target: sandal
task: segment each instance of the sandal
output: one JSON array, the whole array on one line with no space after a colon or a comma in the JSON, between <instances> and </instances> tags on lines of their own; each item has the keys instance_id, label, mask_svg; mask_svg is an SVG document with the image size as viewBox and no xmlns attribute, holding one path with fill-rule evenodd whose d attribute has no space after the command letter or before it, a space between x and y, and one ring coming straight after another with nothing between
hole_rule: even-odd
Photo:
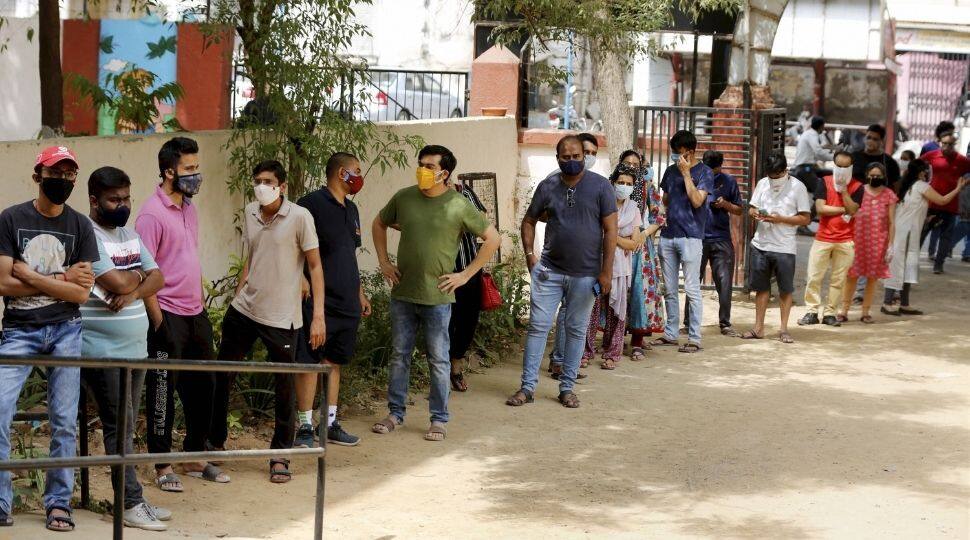
<instances>
[{"instance_id":1,"label":"sandal","mask_svg":"<svg viewBox=\"0 0 970 540\"><path fill-rule=\"evenodd\" d=\"M679 346L679 342L675 340L670 340L665 337L661 337L656 339L649 342L650 347L665 346Z\"/></svg>"},{"instance_id":2,"label":"sandal","mask_svg":"<svg viewBox=\"0 0 970 540\"><path fill-rule=\"evenodd\" d=\"M430 426L424 437L425 441L438 442L443 441L446 437L446 430L444 424L441 422L433 421Z\"/></svg>"},{"instance_id":3,"label":"sandal","mask_svg":"<svg viewBox=\"0 0 970 540\"><path fill-rule=\"evenodd\" d=\"M699 344L689 342L678 348L678 352L692 354L703 350Z\"/></svg>"},{"instance_id":4,"label":"sandal","mask_svg":"<svg viewBox=\"0 0 970 540\"><path fill-rule=\"evenodd\" d=\"M396 417L389 414L383 419L372 426L372 432L379 434L388 434L394 431L399 424L404 423Z\"/></svg>"},{"instance_id":5,"label":"sandal","mask_svg":"<svg viewBox=\"0 0 970 540\"><path fill-rule=\"evenodd\" d=\"M588 367L590 358L584 356L581 360L579 367L580 369L584 369Z\"/></svg>"},{"instance_id":6,"label":"sandal","mask_svg":"<svg viewBox=\"0 0 970 540\"><path fill-rule=\"evenodd\" d=\"M861 322L865 324L874 324L874 319L869 315L865 315L860 318Z\"/></svg>"},{"instance_id":7,"label":"sandal","mask_svg":"<svg viewBox=\"0 0 970 540\"><path fill-rule=\"evenodd\" d=\"M601 364L601 369L606 370L614 370L616 367L614 359L608 358L609 359L604 359L604 360Z\"/></svg>"},{"instance_id":8,"label":"sandal","mask_svg":"<svg viewBox=\"0 0 970 540\"><path fill-rule=\"evenodd\" d=\"M884 305L880 308L880 312L887 315L896 316L901 316L902 312L902 311L901 307L894 310L887 309Z\"/></svg>"},{"instance_id":9,"label":"sandal","mask_svg":"<svg viewBox=\"0 0 970 540\"><path fill-rule=\"evenodd\" d=\"M14 522L13 518L9 516L6 512L0 510L0 527L5 527L12 526Z\"/></svg>"},{"instance_id":10,"label":"sandal","mask_svg":"<svg viewBox=\"0 0 970 540\"><path fill-rule=\"evenodd\" d=\"M630 359L633 361L640 361L645 359L644 349L640 347L634 347L632 350Z\"/></svg>"},{"instance_id":11,"label":"sandal","mask_svg":"<svg viewBox=\"0 0 970 540\"><path fill-rule=\"evenodd\" d=\"M791 344L795 342L795 341L791 335L787 332L781 332L779 335L779 341L786 344Z\"/></svg>"},{"instance_id":12,"label":"sandal","mask_svg":"<svg viewBox=\"0 0 970 540\"><path fill-rule=\"evenodd\" d=\"M555 380L559 380L559 379L562 374L562 364L556 364L554 369L551 368L550 371L551 372L550 377ZM588 375L577 370L576 380L585 379Z\"/></svg>"},{"instance_id":13,"label":"sandal","mask_svg":"<svg viewBox=\"0 0 970 540\"><path fill-rule=\"evenodd\" d=\"M292 474L288 468L290 461L287 459L270 459L270 483L286 483L291 480ZM281 471L273 468L278 465L282 465L283 469Z\"/></svg>"},{"instance_id":14,"label":"sandal","mask_svg":"<svg viewBox=\"0 0 970 540\"><path fill-rule=\"evenodd\" d=\"M566 408L577 408L581 405L576 394L570 391L561 392L558 397L559 402Z\"/></svg>"},{"instance_id":15,"label":"sandal","mask_svg":"<svg viewBox=\"0 0 970 540\"><path fill-rule=\"evenodd\" d=\"M506 404L510 406L517 407L534 402L534 397L532 393L523 389L520 389L506 400Z\"/></svg>"},{"instance_id":16,"label":"sandal","mask_svg":"<svg viewBox=\"0 0 970 540\"><path fill-rule=\"evenodd\" d=\"M728 326L730 327L725 327L720 329L720 334L729 337L738 337L739 333L732 327Z\"/></svg>"},{"instance_id":17,"label":"sandal","mask_svg":"<svg viewBox=\"0 0 970 540\"><path fill-rule=\"evenodd\" d=\"M758 340L765 338L763 335L760 335L754 332L754 330L749 330L740 335L740 339L749 340L755 339Z\"/></svg>"},{"instance_id":18,"label":"sandal","mask_svg":"<svg viewBox=\"0 0 970 540\"><path fill-rule=\"evenodd\" d=\"M181 493L185 490L179 478L174 472L156 477L155 482L160 491Z\"/></svg>"},{"instance_id":19,"label":"sandal","mask_svg":"<svg viewBox=\"0 0 970 540\"><path fill-rule=\"evenodd\" d=\"M451 385L453 390L459 392L465 392L469 389L467 383L465 380L462 372L457 373L451 373L450 376Z\"/></svg>"},{"instance_id":20,"label":"sandal","mask_svg":"<svg viewBox=\"0 0 970 540\"><path fill-rule=\"evenodd\" d=\"M189 471L185 473L187 476L217 483L230 483L230 477L224 473L216 466L207 462L202 471Z\"/></svg>"},{"instance_id":21,"label":"sandal","mask_svg":"<svg viewBox=\"0 0 970 540\"><path fill-rule=\"evenodd\" d=\"M46 529L57 532L72 532L75 528L75 524L71 516L71 508L60 505L54 505L46 509ZM56 516L52 515L54 510L60 510L66 513L66 516ZM55 522L59 522L68 525L65 527L59 527L54 525Z\"/></svg>"},{"instance_id":22,"label":"sandal","mask_svg":"<svg viewBox=\"0 0 970 540\"><path fill-rule=\"evenodd\" d=\"M840 314L836 316L836 320L840 323L844 323L849 322L849 318L848 318L847 314Z\"/></svg>"}]
</instances>

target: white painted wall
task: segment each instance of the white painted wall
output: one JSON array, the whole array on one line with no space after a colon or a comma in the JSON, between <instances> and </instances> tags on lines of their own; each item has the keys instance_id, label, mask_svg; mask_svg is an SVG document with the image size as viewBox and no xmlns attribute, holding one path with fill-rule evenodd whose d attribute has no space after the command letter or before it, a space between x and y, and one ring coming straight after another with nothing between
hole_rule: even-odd
<instances>
[{"instance_id":1,"label":"white painted wall","mask_svg":"<svg viewBox=\"0 0 970 540\"><path fill-rule=\"evenodd\" d=\"M39 51L36 37L32 40L27 40L27 28L37 29L37 16L27 18L8 18L0 32L0 43L7 40L7 49L0 53L0 141L35 138L39 132L41 123L41 112L39 66L38 59Z\"/></svg>"},{"instance_id":2,"label":"white painted wall","mask_svg":"<svg viewBox=\"0 0 970 540\"><path fill-rule=\"evenodd\" d=\"M882 39L885 9L883 0L790 0L778 25L772 49L772 57L779 57L857 61L883 61Z\"/></svg>"}]
</instances>

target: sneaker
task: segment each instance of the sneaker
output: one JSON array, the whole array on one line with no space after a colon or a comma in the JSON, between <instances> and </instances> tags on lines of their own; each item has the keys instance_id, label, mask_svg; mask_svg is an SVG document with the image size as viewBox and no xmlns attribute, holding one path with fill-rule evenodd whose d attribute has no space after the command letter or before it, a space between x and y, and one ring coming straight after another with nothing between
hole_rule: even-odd
<instances>
[{"instance_id":1,"label":"sneaker","mask_svg":"<svg viewBox=\"0 0 970 540\"><path fill-rule=\"evenodd\" d=\"M933 269L933 274L942 274L944 273L942 265L935 265Z\"/></svg>"},{"instance_id":2,"label":"sneaker","mask_svg":"<svg viewBox=\"0 0 970 540\"><path fill-rule=\"evenodd\" d=\"M797 323L797 324L801 326L810 325L814 325L819 324L819 319L817 313L813 313L809 312L804 315Z\"/></svg>"},{"instance_id":3,"label":"sneaker","mask_svg":"<svg viewBox=\"0 0 970 540\"><path fill-rule=\"evenodd\" d=\"M293 448L316 448L316 443L314 437L314 429L312 424L303 424L298 428L294 442Z\"/></svg>"},{"instance_id":4,"label":"sneaker","mask_svg":"<svg viewBox=\"0 0 970 540\"><path fill-rule=\"evenodd\" d=\"M961 262L968 263L970 263L970 257L966 256L965 256L961 258Z\"/></svg>"},{"instance_id":5,"label":"sneaker","mask_svg":"<svg viewBox=\"0 0 970 540\"><path fill-rule=\"evenodd\" d=\"M334 421L333 423L327 431L327 441L330 443L345 446L355 446L359 444L360 438L345 432L338 422Z\"/></svg>"},{"instance_id":6,"label":"sneaker","mask_svg":"<svg viewBox=\"0 0 970 540\"><path fill-rule=\"evenodd\" d=\"M169 510L161 507L155 506L151 504L146 502L152 512L159 521L167 521L171 520L172 516L172 512Z\"/></svg>"},{"instance_id":7,"label":"sneaker","mask_svg":"<svg viewBox=\"0 0 970 540\"><path fill-rule=\"evenodd\" d=\"M151 506L144 502L124 511L123 518L124 525L128 527L137 528L152 531L163 531L167 530L167 525L158 519Z\"/></svg>"},{"instance_id":8,"label":"sneaker","mask_svg":"<svg viewBox=\"0 0 970 540\"><path fill-rule=\"evenodd\" d=\"M838 318L832 315L828 315L823 317L821 323L825 325L836 327L840 327L841 323Z\"/></svg>"}]
</instances>

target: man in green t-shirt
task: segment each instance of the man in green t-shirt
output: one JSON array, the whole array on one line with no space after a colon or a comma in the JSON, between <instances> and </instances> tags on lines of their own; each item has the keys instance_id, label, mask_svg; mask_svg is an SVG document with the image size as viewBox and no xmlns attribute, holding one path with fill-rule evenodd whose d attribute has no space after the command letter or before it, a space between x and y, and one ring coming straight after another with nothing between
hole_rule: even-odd
<instances>
[{"instance_id":1,"label":"man in green t-shirt","mask_svg":"<svg viewBox=\"0 0 970 540\"><path fill-rule=\"evenodd\" d=\"M448 185L457 164L455 156L444 146L428 145L418 153L417 185L399 190L381 211L373 224L373 238L382 274L392 286L391 314L393 347L388 394L389 416L373 426L373 432L388 434L404 421L412 353L419 328L424 328L432 381L430 396L431 425L424 439L439 442L445 438L448 409L450 363L448 331L455 289L463 285L483 267L499 247L500 237L494 226L464 197ZM461 272L453 272L462 232L468 232L481 238L484 243L474 260ZM401 230L396 267L389 259L387 245L387 227Z\"/></svg>"}]
</instances>

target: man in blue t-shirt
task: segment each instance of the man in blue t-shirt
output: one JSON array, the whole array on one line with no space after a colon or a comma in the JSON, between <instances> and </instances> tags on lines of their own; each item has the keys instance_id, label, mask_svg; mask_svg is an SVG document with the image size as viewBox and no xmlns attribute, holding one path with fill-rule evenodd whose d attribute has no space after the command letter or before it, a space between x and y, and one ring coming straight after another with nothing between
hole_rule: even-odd
<instances>
[{"instance_id":1,"label":"man in blue t-shirt","mask_svg":"<svg viewBox=\"0 0 970 540\"><path fill-rule=\"evenodd\" d=\"M703 163L712 169L713 175L713 188L708 197L708 214L704 237L699 276L703 276L709 263L719 302L719 325L721 334L734 337L738 333L732 328L731 319L732 285L734 276L735 252L731 234L731 215L742 215L743 205L738 184L733 176L722 171L724 157L722 153L714 150L707 150L703 156ZM690 304L685 306L684 321L690 320Z\"/></svg>"},{"instance_id":2,"label":"man in blue t-shirt","mask_svg":"<svg viewBox=\"0 0 970 540\"><path fill-rule=\"evenodd\" d=\"M530 322L524 355L520 389L505 402L511 406L520 406L534 401L539 368L549 332L554 322L556 310L562 304L565 314L566 338L562 372L559 378L559 401L564 407L577 408L580 402L572 389L577 376L591 310L596 296L609 294L612 283L613 258L617 237L617 209L615 193L610 183L601 176L585 169L582 142L574 135L567 135L557 143L557 156L561 172L545 179L537 187L521 226L522 242L531 276ZM535 225L544 215L547 223L541 257L534 251Z\"/></svg>"},{"instance_id":3,"label":"man in blue t-shirt","mask_svg":"<svg viewBox=\"0 0 970 540\"><path fill-rule=\"evenodd\" d=\"M702 308L699 275L705 229L708 216L708 196L713 190L713 171L696 157L697 139L690 131L680 130L670 138L671 160L676 166L666 168L660 184L667 213L666 227L662 229L659 247L663 274L666 287L665 299L667 320L663 337L653 340L651 346L677 345L679 321L678 275L681 269L685 277L685 293L691 308L688 329L688 342L679 348L679 352L692 353L701 350L701 333Z\"/></svg>"}]
</instances>

